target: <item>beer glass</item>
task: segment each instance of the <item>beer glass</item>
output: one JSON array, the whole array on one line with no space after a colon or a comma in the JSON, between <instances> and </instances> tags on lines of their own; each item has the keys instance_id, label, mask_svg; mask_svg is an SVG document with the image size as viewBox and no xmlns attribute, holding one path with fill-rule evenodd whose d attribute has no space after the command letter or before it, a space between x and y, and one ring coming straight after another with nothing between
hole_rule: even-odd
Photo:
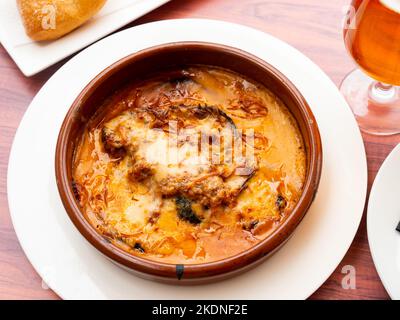
<instances>
[{"instance_id":1,"label":"beer glass","mask_svg":"<svg viewBox=\"0 0 400 320\"><path fill-rule=\"evenodd\" d=\"M378 135L388 135L400 133L400 4L400 0L353 0L347 23L344 29L344 40L347 49L359 68L347 75L341 84L340 89L353 111L361 129L366 132Z\"/></svg>"}]
</instances>

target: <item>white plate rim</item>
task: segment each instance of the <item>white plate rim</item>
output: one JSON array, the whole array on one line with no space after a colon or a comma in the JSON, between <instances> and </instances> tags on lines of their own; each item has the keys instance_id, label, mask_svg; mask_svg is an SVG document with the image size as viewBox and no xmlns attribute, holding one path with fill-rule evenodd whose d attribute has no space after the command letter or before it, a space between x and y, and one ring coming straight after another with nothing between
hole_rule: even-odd
<instances>
[{"instance_id":1,"label":"white plate rim","mask_svg":"<svg viewBox=\"0 0 400 320\"><path fill-rule=\"evenodd\" d=\"M376 203L379 201L378 197L378 193L385 189L387 180L390 179L390 169L400 157L400 144L398 144L384 161L381 166L377 174L371 189L368 206L367 215L367 228L368 240L372 258L378 274L387 292L392 299L400 300L400 279L399 277L400 273L397 273L397 277L393 276L394 272L392 263L394 262L387 258L383 259L379 259L379 253L383 246L387 248L388 246L382 238L378 236L380 231L374 222L377 219L378 211L376 210L379 205ZM388 228L392 229L393 235L399 237L394 224L390 224ZM400 211L398 214L398 219L400 222ZM400 268L396 271L400 272Z\"/></svg>"},{"instance_id":2,"label":"white plate rim","mask_svg":"<svg viewBox=\"0 0 400 320\"><path fill-rule=\"evenodd\" d=\"M40 62L36 61L33 63L21 56L18 46L14 46L0 33L0 42L21 71L25 76L30 77L44 70L93 43L102 38L150 12L170 1L170 0L142 0L141 2L132 4L109 14L109 15L99 18L99 22L106 19L108 20L113 19L111 23L107 21L109 28L98 30L96 34L87 34L85 29L83 36L80 36L82 27L73 31L64 37L52 41L51 45L58 43L64 46L65 50L63 52L53 56L47 56L47 59ZM28 49L37 48L38 43L33 42L23 46ZM75 37L74 41L69 43L63 39L68 37ZM124 13L129 9L131 9L131 15L127 18ZM135 6L140 8L136 12L132 10ZM42 48L43 52L46 52L46 47ZM89 24L93 21L89 21L85 25Z\"/></svg>"},{"instance_id":3,"label":"white plate rim","mask_svg":"<svg viewBox=\"0 0 400 320\"><path fill-rule=\"evenodd\" d=\"M59 69L40 91L33 101L26 113L16 134L15 139L10 155L8 182L8 195L10 211L15 229L21 244L28 257L38 272L46 281L54 291L62 297L68 298L68 296L63 295L62 290L56 287L41 269L39 261L34 256L27 244L27 240L24 234L20 229L21 223L18 218L17 209L18 189L15 185L14 179L18 174L16 163L18 159L16 156L20 138L23 134L23 127L31 113L35 104L41 99L52 86L73 63L88 54L92 54L96 50L107 42L111 41L129 33L137 32L157 28L161 29L173 25L177 28L184 26L186 28L182 33L194 30L196 25L199 29L203 25L212 26L216 27L215 34L221 33L221 30L234 30L246 34L251 38L255 38L259 37L278 45L285 49L285 53L295 55L318 75L320 81L330 88L330 92L337 102L341 104L341 111L343 119L351 126L352 136L348 139L353 141L355 145L353 146L357 153L357 163L358 167L354 167L360 176L358 184L360 188L358 197L355 205L356 211L348 228L344 243L341 246L334 263L325 268L324 272L320 275L320 279L316 281L301 293L289 295L289 298L300 299L305 299L315 291L329 276L332 273L347 251L354 237L361 219L365 201L367 181L367 173L366 158L361 136L356 123L346 103L331 80L312 62L297 50L277 39L269 35L248 27L242 26L236 24L212 20L200 19L180 19L178 20L166 20L159 22L155 22L125 30L111 36L93 45L76 56ZM325 153L324 168L326 172L326 167L325 163L327 158ZM187 39L187 40L198 41L199 39L194 38ZM225 45L227 40L219 42ZM211 35L211 39L216 35ZM284 74L287 72L281 70ZM298 232L295 232L294 238Z\"/></svg>"}]
</instances>

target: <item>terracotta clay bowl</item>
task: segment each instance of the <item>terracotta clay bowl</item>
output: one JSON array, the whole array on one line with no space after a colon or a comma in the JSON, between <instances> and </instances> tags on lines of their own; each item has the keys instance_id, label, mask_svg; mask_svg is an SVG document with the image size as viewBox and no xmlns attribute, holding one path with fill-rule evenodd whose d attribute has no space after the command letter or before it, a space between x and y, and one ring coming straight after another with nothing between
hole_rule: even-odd
<instances>
[{"instance_id":1,"label":"terracotta clay bowl","mask_svg":"<svg viewBox=\"0 0 400 320\"><path fill-rule=\"evenodd\" d=\"M288 239L306 214L316 194L321 174L322 154L320 135L316 121L306 101L295 86L281 73L270 65L256 57L237 49L216 44L199 42L179 42L154 47L132 54L111 65L92 80L75 100L65 118L59 134L55 158L56 176L59 192L66 211L72 221L80 232L90 243L107 257L121 266L144 278L170 283L193 284L209 282L233 276L255 266L281 247ZM127 83L159 72L165 69L199 64L220 67L231 70L264 85L283 101L297 121L306 146L307 172L302 195L294 210L271 235L251 248L235 256L211 263L180 265L162 263L132 255L113 245L97 232L85 218L74 196L72 185L72 164L75 146L86 123L105 99Z\"/></svg>"}]
</instances>

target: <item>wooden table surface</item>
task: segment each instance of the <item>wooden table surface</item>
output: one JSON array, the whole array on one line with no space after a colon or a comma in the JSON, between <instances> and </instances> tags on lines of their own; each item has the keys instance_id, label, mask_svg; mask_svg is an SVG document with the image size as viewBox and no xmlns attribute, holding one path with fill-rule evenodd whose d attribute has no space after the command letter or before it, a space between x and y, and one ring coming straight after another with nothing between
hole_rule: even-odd
<instances>
[{"instance_id":1,"label":"wooden table surface","mask_svg":"<svg viewBox=\"0 0 400 320\"><path fill-rule=\"evenodd\" d=\"M154 21L175 18L208 18L224 20L244 24L265 31L287 42L305 54L324 70L337 85L346 74L355 67L346 53L341 36L341 23L343 15L343 6L349 3L349 0L331 0L327 1L315 0L173 0L131 24L127 27ZM50 290L43 289L41 279L28 261L19 244L12 225L8 209L6 183L7 169L9 154L15 132L22 117L32 99L41 87L66 60L30 78L26 78L18 69L3 47L0 45L0 299L57 299L57 295ZM383 287L374 267L368 244L364 211L364 217L350 249L335 271L325 283L312 295L311 299L389 299L388 295ZM400 142L400 136L381 138L363 135L368 161L369 189L381 164L396 144ZM341 272L344 265L353 265L356 271L356 289L343 289L341 285L344 276Z\"/></svg>"}]
</instances>

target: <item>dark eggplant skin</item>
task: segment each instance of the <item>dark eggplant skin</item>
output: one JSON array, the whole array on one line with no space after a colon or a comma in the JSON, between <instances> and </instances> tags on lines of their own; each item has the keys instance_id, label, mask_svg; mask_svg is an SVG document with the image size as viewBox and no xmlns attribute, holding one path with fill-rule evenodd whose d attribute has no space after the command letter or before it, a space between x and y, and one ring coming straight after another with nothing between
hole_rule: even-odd
<instances>
[{"instance_id":1,"label":"dark eggplant skin","mask_svg":"<svg viewBox=\"0 0 400 320\"><path fill-rule=\"evenodd\" d=\"M287 201L286 200L282 195L278 195L275 203L278 210L281 212L285 209L287 205Z\"/></svg>"},{"instance_id":2,"label":"dark eggplant skin","mask_svg":"<svg viewBox=\"0 0 400 320\"><path fill-rule=\"evenodd\" d=\"M195 225L199 224L202 221L195 213L192 208L191 201L188 199L182 196L177 196L175 199L177 210L178 217L182 220L183 220Z\"/></svg>"},{"instance_id":3,"label":"dark eggplant skin","mask_svg":"<svg viewBox=\"0 0 400 320\"><path fill-rule=\"evenodd\" d=\"M235 135L237 134L237 129L236 125L232 119L231 117L230 117L223 111L217 107L213 106L203 105L205 106L199 105L195 107L191 107L191 110L194 116L199 119L203 119L207 117L207 116L211 116L217 118L223 119L228 123L232 130Z\"/></svg>"},{"instance_id":4,"label":"dark eggplant skin","mask_svg":"<svg viewBox=\"0 0 400 320\"><path fill-rule=\"evenodd\" d=\"M255 227L259 224L259 220L254 220L249 223L245 224L242 225L242 229L250 232L254 230Z\"/></svg>"},{"instance_id":5,"label":"dark eggplant skin","mask_svg":"<svg viewBox=\"0 0 400 320\"><path fill-rule=\"evenodd\" d=\"M396 230L400 232L400 220L397 226Z\"/></svg>"},{"instance_id":6,"label":"dark eggplant skin","mask_svg":"<svg viewBox=\"0 0 400 320\"><path fill-rule=\"evenodd\" d=\"M145 253L145 250L139 242L136 242L134 246L134 249L142 253Z\"/></svg>"},{"instance_id":7,"label":"dark eggplant skin","mask_svg":"<svg viewBox=\"0 0 400 320\"><path fill-rule=\"evenodd\" d=\"M72 180L71 186L72 186L73 193L75 197L75 198L79 203L81 199L81 198L78 184L74 181L76 180Z\"/></svg>"}]
</instances>

